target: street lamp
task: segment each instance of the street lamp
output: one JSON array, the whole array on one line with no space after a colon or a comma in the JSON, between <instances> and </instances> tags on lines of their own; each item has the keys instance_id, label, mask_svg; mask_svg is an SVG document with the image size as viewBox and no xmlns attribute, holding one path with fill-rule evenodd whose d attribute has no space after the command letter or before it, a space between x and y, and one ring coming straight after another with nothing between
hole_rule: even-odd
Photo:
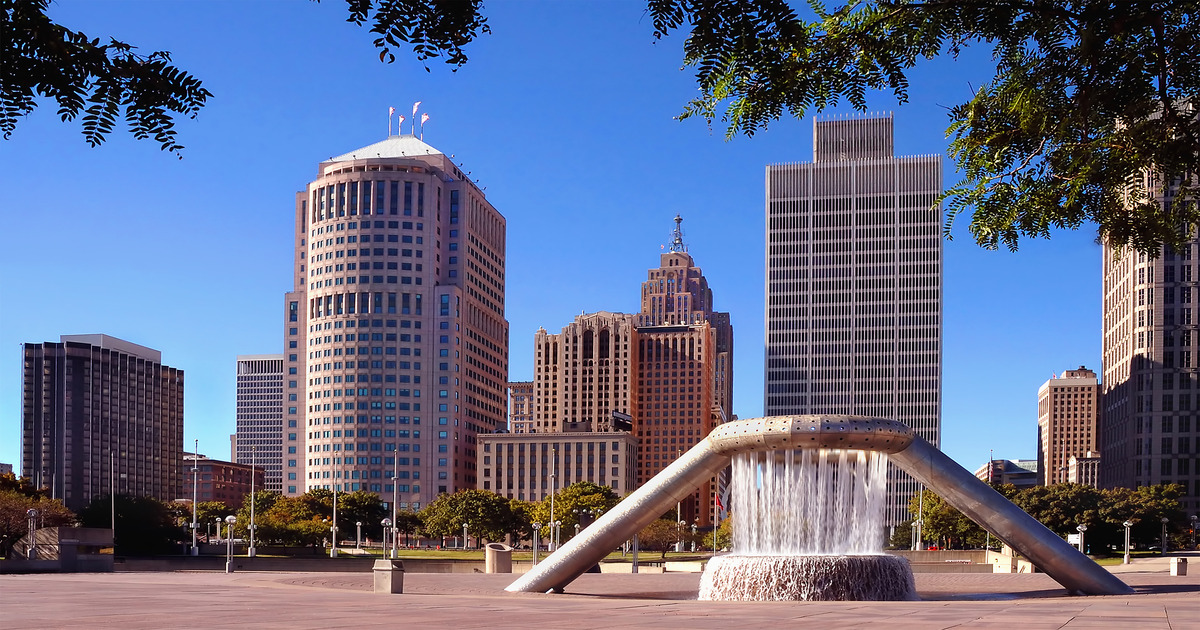
<instances>
[{"instance_id":1,"label":"street lamp","mask_svg":"<svg viewBox=\"0 0 1200 630\"><path fill-rule=\"evenodd\" d=\"M1125 531L1125 548L1123 564L1130 564L1130 529L1134 523L1127 519L1123 524Z\"/></svg>"},{"instance_id":2,"label":"street lamp","mask_svg":"<svg viewBox=\"0 0 1200 630\"><path fill-rule=\"evenodd\" d=\"M227 531L227 557L226 574L234 572L232 561L232 546L233 542L232 533L232 528L237 518L233 515L229 515L224 519L228 526Z\"/></svg>"},{"instance_id":3,"label":"street lamp","mask_svg":"<svg viewBox=\"0 0 1200 630\"><path fill-rule=\"evenodd\" d=\"M560 543L560 539L561 527L562 523L560 519L553 522L553 526L554 550L557 551L559 547Z\"/></svg>"},{"instance_id":4,"label":"street lamp","mask_svg":"<svg viewBox=\"0 0 1200 630\"><path fill-rule=\"evenodd\" d=\"M382 528L383 526L384 538L383 545L385 554L387 552L388 542L388 535L390 528L391 530L392 522L390 518L384 518L381 522ZM395 536L394 531L392 535L394 540Z\"/></svg>"},{"instance_id":5,"label":"street lamp","mask_svg":"<svg viewBox=\"0 0 1200 630\"><path fill-rule=\"evenodd\" d=\"M338 484L333 484L333 503L332 520L331 539L330 558L337 558L337 504Z\"/></svg>"},{"instance_id":6,"label":"street lamp","mask_svg":"<svg viewBox=\"0 0 1200 630\"><path fill-rule=\"evenodd\" d=\"M32 560L36 560L36 523L38 515L38 510L31 508L27 510L29 540L29 544L27 552L27 559Z\"/></svg>"},{"instance_id":7,"label":"street lamp","mask_svg":"<svg viewBox=\"0 0 1200 630\"><path fill-rule=\"evenodd\" d=\"M191 525L192 531L192 543L191 556L198 556L198 530L197 513L198 491L198 438L195 441L195 450L193 460L193 466L191 470L193 475L193 517Z\"/></svg>"},{"instance_id":8,"label":"street lamp","mask_svg":"<svg viewBox=\"0 0 1200 630\"><path fill-rule=\"evenodd\" d=\"M222 522L223 522L221 518L217 516L216 521L216 532L217 536L216 536L218 545L222 540L221 532Z\"/></svg>"},{"instance_id":9,"label":"street lamp","mask_svg":"<svg viewBox=\"0 0 1200 630\"><path fill-rule=\"evenodd\" d=\"M1165 517L1161 517L1162 529L1162 538L1161 553L1164 557L1166 555L1168 550L1167 537L1167 526L1169 522L1169 518Z\"/></svg>"},{"instance_id":10,"label":"street lamp","mask_svg":"<svg viewBox=\"0 0 1200 630\"><path fill-rule=\"evenodd\" d=\"M255 509L256 481L255 477L256 463L256 446L251 445L252 460L251 471L251 498L250 515L249 536L248 557L256 557L255 540L255 532L256 528L255 519Z\"/></svg>"},{"instance_id":11,"label":"street lamp","mask_svg":"<svg viewBox=\"0 0 1200 630\"><path fill-rule=\"evenodd\" d=\"M691 526L692 534L691 549L692 553L696 551L696 539L698 526L695 522Z\"/></svg>"},{"instance_id":12,"label":"street lamp","mask_svg":"<svg viewBox=\"0 0 1200 630\"><path fill-rule=\"evenodd\" d=\"M912 549L915 551L923 550L922 535L923 520L918 519L912 522L912 528L913 540Z\"/></svg>"},{"instance_id":13,"label":"street lamp","mask_svg":"<svg viewBox=\"0 0 1200 630\"><path fill-rule=\"evenodd\" d=\"M682 538L684 532L687 525L686 521L679 519L677 527L677 535L676 552L682 552L684 544Z\"/></svg>"},{"instance_id":14,"label":"street lamp","mask_svg":"<svg viewBox=\"0 0 1200 630\"><path fill-rule=\"evenodd\" d=\"M1086 524L1081 524L1077 526L1077 530L1080 535L1080 540L1079 547L1080 553L1086 553L1085 549L1086 549L1084 540L1085 534L1088 528Z\"/></svg>"},{"instance_id":15,"label":"street lamp","mask_svg":"<svg viewBox=\"0 0 1200 630\"><path fill-rule=\"evenodd\" d=\"M356 521L356 550L361 550L361 535L362 521Z\"/></svg>"},{"instance_id":16,"label":"street lamp","mask_svg":"<svg viewBox=\"0 0 1200 630\"><path fill-rule=\"evenodd\" d=\"M533 530L532 534L533 554L532 564L535 565L538 563L538 557L540 533L540 529L543 523L537 522L532 523Z\"/></svg>"},{"instance_id":17,"label":"street lamp","mask_svg":"<svg viewBox=\"0 0 1200 630\"><path fill-rule=\"evenodd\" d=\"M468 523L464 522L463 525L463 549L465 550L468 546L467 542L468 540Z\"/></svg>"}]
</instances>

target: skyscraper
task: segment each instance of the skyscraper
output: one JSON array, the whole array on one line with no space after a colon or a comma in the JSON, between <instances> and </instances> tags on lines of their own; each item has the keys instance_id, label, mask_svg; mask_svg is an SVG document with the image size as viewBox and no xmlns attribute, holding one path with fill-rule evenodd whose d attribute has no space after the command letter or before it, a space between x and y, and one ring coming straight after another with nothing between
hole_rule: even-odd
<instances>
[{"instance_id":1,"label":"skyscraper","mask_svg":"<svg viewBox=\"0 0 1200 630\"><path fill-rule=\"evenodd\" d=\"M894 157L892 120L890 116L814 120L814 162L770 165L766 170L767 233L765 414L855 414L900 420L936 447L940 440L942 289L941 212L932 207L941 190L941 156ZM891 466L886 521L890 527L908 519L907 502L919 487L912 478Z\"/></svg>"},{"instance_id":2,"label":"skyscraper","mask_svg":"<svg viewBox=\"0 0 1200 630\"><path fill-rule=\"evenodd\" d=\"M509 425L508 430L513 433L528 433L533 432L534 385L532 381L512 382L508 383L509 401Z\"/></svg>"},{"instance_id":3,"label":"skyscraper","mask_svg":"<svg viewBox=\"0 0 1200 630\"><path fill-rule=\"evenodd\" d=\"M181 496L183 439L184 371L161 364L161 352L106 335L62 335L60 342L28 343L23 345L22 470L38 487L46 487L71 510L78 511L94 499L114 493L152 497L169 502Z\"/></svg>"},{"instance_id":4,"label":"skyscraper","mask_svg":"<svg viewBox=\"0 0 1200 630\"><path fill-rule=\"evenodd\" d=\"M1039 388L1038 397L1038 469L1041 485L1049 485L1068 482L1069 478L1069 464L1073 458L1091 457L1091 452L1098 452L1099 384L1095 373L1082 366L1076 370L1066 370L1061 377L1048 380Z\"/></svg>"},{"instance_id":5,"label":"skyscraper","mask_svg":"<svg viewBox=\"0 0 1200 630\"><path fill-rule=\"evenodd\" d=\"M262 489L282 493L284 489L283 462L284 458L283 391L283 354L270 355L242 355L237 357L236 396L236 433L234 462L252 466L264 472L265 484ZM287 474L289 486L299 486L297 466L292 466ZM292 442L298 441L298 427L290 430ZM297 488L292 488L290 495L297 494ZM290 459L299 460L295 454Z\"/></svg>"},{"instance_id":6,"label":"skyscraper","mask_svg":"<svg viewBox=\"0 0 1200 630\"><path fill-rule=\"evenodd\" d=\"M413 135L398 135L320 163L318 177L296 196L295 287L286 297L285 422L301 425L305 487L378 492L390 503L394 490L402 507L420 508L439 494L476 486L476 436L506 425L507 344L508 324L504 317L505 277L505 220L448 157ZM294 392L300 404L291 407Z\"/></svg>"},{"instance_id":7,"label":"skyscraper","mask_svg":"<svg viewBox=\"0 0 1200 630\"><path fill-rule=\"evenodd\" d=\"M1103 372L1100 441L1100 482L1103 487L1132 487L1173 482L1186 488L1180 504L1187 514L1200 510L1200 386L1197 321L1194 313L1200 293L1200 276L1194 260L1200 239L1195 237L1179 252L1167 247L1159 257L1103 246ZM1172 201L1171 188L1154 174L1146 173L1140 187L1165 204Z\"/></svg>"},{"instance_id":8,"label":"skyscraper","mask_svg":"<svg viewBox=\"0 0 1200 630\"><path fill-rule=\"evenodd\" d=\"M644 483L705 437L716 426L732 417L733 349L733 330L728 313L714 311L713 294L702 271L688 252L681 226L682 218L676 215L671 245L660 256L660 266L649 270L641 290L641 311L636 317L635 357L637 402L633 416L634 431L639 441L637 469L639 484ZM712 481L695 490L690 501L684 501L679 507L682 519L707 527L712 520Z\"/></svg>"},{"instance_id":9,"label":"skyscraper","mask_svg":"<svg viewBox=\"0 0 1200 630\"><path fill-rule=\"evenodd\" d=\"M603 311L578 316L557 334L551 334L541 327L535 334L535 360L533 432L590 431L610 431L613 412L632 414L635 382L635 364L631 357L631 349L637 340L632 315Z\"/></svg>"}]
</instances>

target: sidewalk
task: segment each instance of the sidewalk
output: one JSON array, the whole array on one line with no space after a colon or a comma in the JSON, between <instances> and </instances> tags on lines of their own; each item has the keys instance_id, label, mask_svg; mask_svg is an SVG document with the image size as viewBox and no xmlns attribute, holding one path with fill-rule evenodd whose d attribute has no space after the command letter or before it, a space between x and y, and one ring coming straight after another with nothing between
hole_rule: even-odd
<instances>
[{"instance_id":1,"label":"sidewalk","mask_svg":"<svg viewBox=\"0 0 1200 630\"><path fill-rule=\"evenodd\" d=\"M1123 574L1122 578L1139 592L1131 596L1072 597L1045 574L917 574L918 602L696 602L699 574L585 574L569 586L566 594L516 594L503 592L514 575L456 574L407 574L404 595L372 594L370 573L220 573L206 572L20 575L0 575L0 628L87 628L156 629L174 627L215 629L234 628L522 628L715 628L794 627L801 624L825 630L884 624L890 630L968 627L1030 630L1084 628L1200 630L1200 576L1173 578L1161 570ZM1131 566L1152 568L1151 562Z\"/></svg>"}]
</instances>

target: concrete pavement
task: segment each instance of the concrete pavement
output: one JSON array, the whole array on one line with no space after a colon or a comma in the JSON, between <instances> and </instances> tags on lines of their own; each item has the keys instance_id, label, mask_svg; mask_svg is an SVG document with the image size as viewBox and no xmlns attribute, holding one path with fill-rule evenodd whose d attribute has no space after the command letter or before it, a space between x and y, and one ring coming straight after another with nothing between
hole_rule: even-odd
<instances>
[{"instance_id":1,"label":"concrete pavement","mask_svg":"<svg viewBox=\"0 0 1200 630\"><path fill-rule=\"evenodd\" d=\"M237 573L191 572L29 575L0 575L0 628L118 628L129 630L148 628L465 628L735 628L808 626L830 629L883 625L890 630L970 627L1036 630L1055 628L1200 629L1200 565L1187 577L1170 577L1152 562L1129 565L1120 576L1139 592L1129 596L1072 597L1044 574L917 574L917 586L922 602L696 602L699 574L584 574L562 594L512 594L501 590L516 576L473 574L406 574L404 595L372 594L370 573Z\"/></svg>"}]
</instances>

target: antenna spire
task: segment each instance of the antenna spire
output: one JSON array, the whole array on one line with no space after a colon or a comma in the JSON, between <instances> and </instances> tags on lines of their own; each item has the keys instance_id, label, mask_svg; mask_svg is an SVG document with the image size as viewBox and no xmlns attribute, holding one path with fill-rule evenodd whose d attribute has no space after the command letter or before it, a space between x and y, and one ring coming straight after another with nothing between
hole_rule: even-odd
<instances>
[{"instance_id":1,"label":"antenna spire","mask_svg":"<svg viewBox=\"0 0 1200 630\"><path fill-rule=\"evenodd\" d=\"M683 241L683 233L681 227L682 218L678 213L674 219L675 225L669 250L671 252L687 252L687 247Z\"/></svg>"}]
</instances>

